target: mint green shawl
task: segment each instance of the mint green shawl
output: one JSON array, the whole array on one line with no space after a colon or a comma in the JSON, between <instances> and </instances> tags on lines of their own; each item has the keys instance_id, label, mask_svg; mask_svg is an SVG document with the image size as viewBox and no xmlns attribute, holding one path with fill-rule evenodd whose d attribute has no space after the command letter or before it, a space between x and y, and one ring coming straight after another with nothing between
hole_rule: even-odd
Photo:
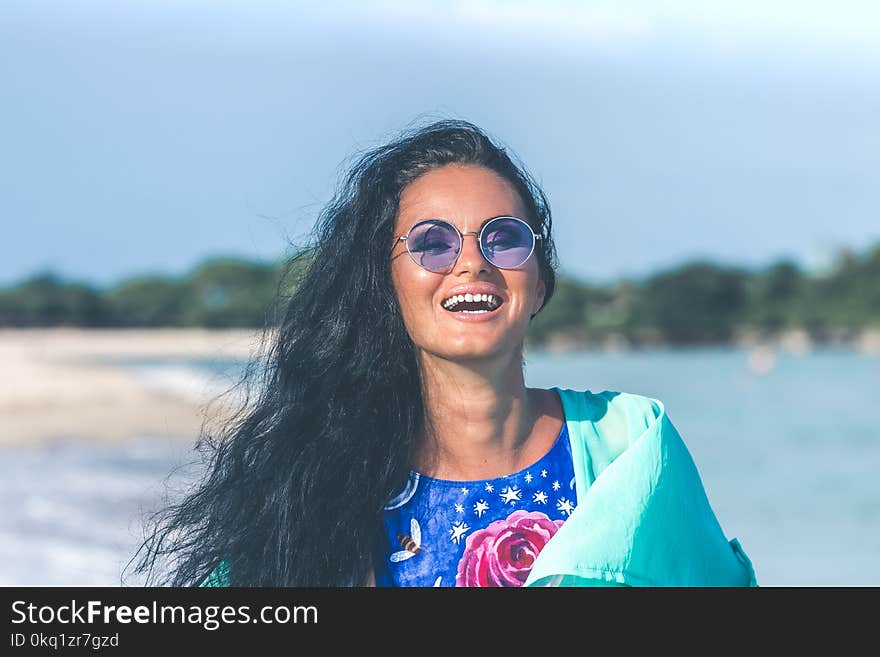
<instances>
[{"instance_id":1,"label":"mint green shawl","mask_svg":"<svg viewBox=\"0 0 880 657\"><path fill-rule=\"evenodd\" d=\"M758 586L752 564L736 539L727 540L711 508L695 464L660 401L638 395L607 391L596 393L554 388L561 397L572 449L578 502L575 510L537 556L525 586L585 586L608 585L657 586Z\"/></svg>"},{"instance_id":2,"label":"mint green shawl","mask_svg":"<svg viewBox=\"0 0 880 657\"><path fill-rule=\"evenodd\" d=\"M533 565L525 586L757 586L755 571L737 539L727 540L712 510L694 462L659 400L633 394L608 391L596 393L555 388L562 401L573 456L578 504L574 512L542 549ZM200 586L229 586L229 564L223 561Z\"/></svg>"}]
</instances>

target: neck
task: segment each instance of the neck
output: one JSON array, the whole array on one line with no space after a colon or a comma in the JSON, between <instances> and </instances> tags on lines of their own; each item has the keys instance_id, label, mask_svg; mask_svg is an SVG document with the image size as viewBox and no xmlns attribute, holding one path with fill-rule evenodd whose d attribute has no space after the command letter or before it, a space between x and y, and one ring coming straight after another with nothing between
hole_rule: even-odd
<instances>
[{"instance_id":1,"label":"neck","mask_svg":"<svg viewBox=\"0 0 880 657\"><path fill-rule=\"evenodd\" d=\"M525 387L519 352L506 362L463 363L421 356L423 394L426 414L425 429L419 441L415 469L424 474L441 479L466 480L490 478L513 472L525 466L534 455L529 452L527 441L543 408L539 391Z\"/></svg>"}]
</instances>

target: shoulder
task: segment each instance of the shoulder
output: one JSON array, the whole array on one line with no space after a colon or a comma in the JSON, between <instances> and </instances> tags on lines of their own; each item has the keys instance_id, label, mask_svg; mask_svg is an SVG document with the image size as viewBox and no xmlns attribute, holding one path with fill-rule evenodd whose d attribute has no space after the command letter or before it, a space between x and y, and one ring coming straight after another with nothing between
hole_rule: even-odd
<instances>
[{"instance_id":1,"label":"shoulder","mask_svg":"<svg viewBox=\"0 0 880 657\"><path fill-rule=\"evenodd\" d=\"M594 396L606 400L610 413L626 420L628 425L634 430L643 430L650 427L665 415L665 405L659 399L629 392L604 390ZM588 390L586 394L592 394Z\"/></svg>"},{"instance_id":2,"label":"shoulder","mask_svg":"<svg viewBox=\"0 0 880 657\"><path fill-rule=\"evenodd\" d=\"M555 388L561 398L567 422L588 422L600 433L616 439L630 442L665 418L666 412L664 403L656 398L628 392L607 390L597 392L559 388Z\"/></svg>"},{"instance_id":3,"label":"shoulder","mask_svg":"<svg viewBox=\"0 0 880 657\"><path fill-rule=\"evenodd\" d=\"M597 476L608 465L646 435L657 435L668 429L664 404L657 398L623 391L605 390L600 392L556 388L562 400L569 434L573 443L583 448L589 461L593 476Z\"/></svg>"}]
</instances>

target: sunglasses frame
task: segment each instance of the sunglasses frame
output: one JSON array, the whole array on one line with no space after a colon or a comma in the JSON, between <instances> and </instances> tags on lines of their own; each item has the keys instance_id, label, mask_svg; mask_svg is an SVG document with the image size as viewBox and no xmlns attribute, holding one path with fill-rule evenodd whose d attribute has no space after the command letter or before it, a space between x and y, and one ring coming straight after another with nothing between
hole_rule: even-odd
<instances>
[{"instance_id":1,"label":"sunglasses frame","mask_svg":"<svg viewBox=\"0 0 880 657\"><path fill-rule=\"evenodd\" d=\"M421 220L412 225L405 235L396 238L394 243L405 241L407 252L413 262L427 271L438 273L447 272L453 268L461 253L463 245L463 236L468 235L477 236L478 247L484 259L494 267L501 269L515 269L522 266L533 254L538 240L542 240L542 235L534 232L530 224L521 218L509 215L501 215L487 220L480 231L462 232L450 221L440 218L429 218ZM484 231L494 222L502 219L510 219L520 222L526 226L533 238L531 248L527 257L517 265L512 267L502 267L494 263L483 250L483 243L482 239ZM417 227L428 222L441 222L451 227L459 237L458 251L454 259L445 269L437 270L430 269L418 262L409 247L409 234Z\"/></svg>"}]
</instances>

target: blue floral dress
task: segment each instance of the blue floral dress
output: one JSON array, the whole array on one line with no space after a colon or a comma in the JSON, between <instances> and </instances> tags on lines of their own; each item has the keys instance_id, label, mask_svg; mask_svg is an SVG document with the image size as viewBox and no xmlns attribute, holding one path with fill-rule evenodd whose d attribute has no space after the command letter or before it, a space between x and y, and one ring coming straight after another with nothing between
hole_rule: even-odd
<instances>
[{"instance_id":1,"label":"blue floral dress","mask_svg":"<svg viewBox=\"0 0 880 657\"><path fill-rule=\"evenodd\" d=\"M376 586L522 587L538 553L573 511L576 504L575 478L567 428L564 424L550 451L531 466L512 474L487 480L455 481L436 479L412 472L405 489L387 504L383 512L384 536L376 560Z\"/></svg>"}]
</instances>

